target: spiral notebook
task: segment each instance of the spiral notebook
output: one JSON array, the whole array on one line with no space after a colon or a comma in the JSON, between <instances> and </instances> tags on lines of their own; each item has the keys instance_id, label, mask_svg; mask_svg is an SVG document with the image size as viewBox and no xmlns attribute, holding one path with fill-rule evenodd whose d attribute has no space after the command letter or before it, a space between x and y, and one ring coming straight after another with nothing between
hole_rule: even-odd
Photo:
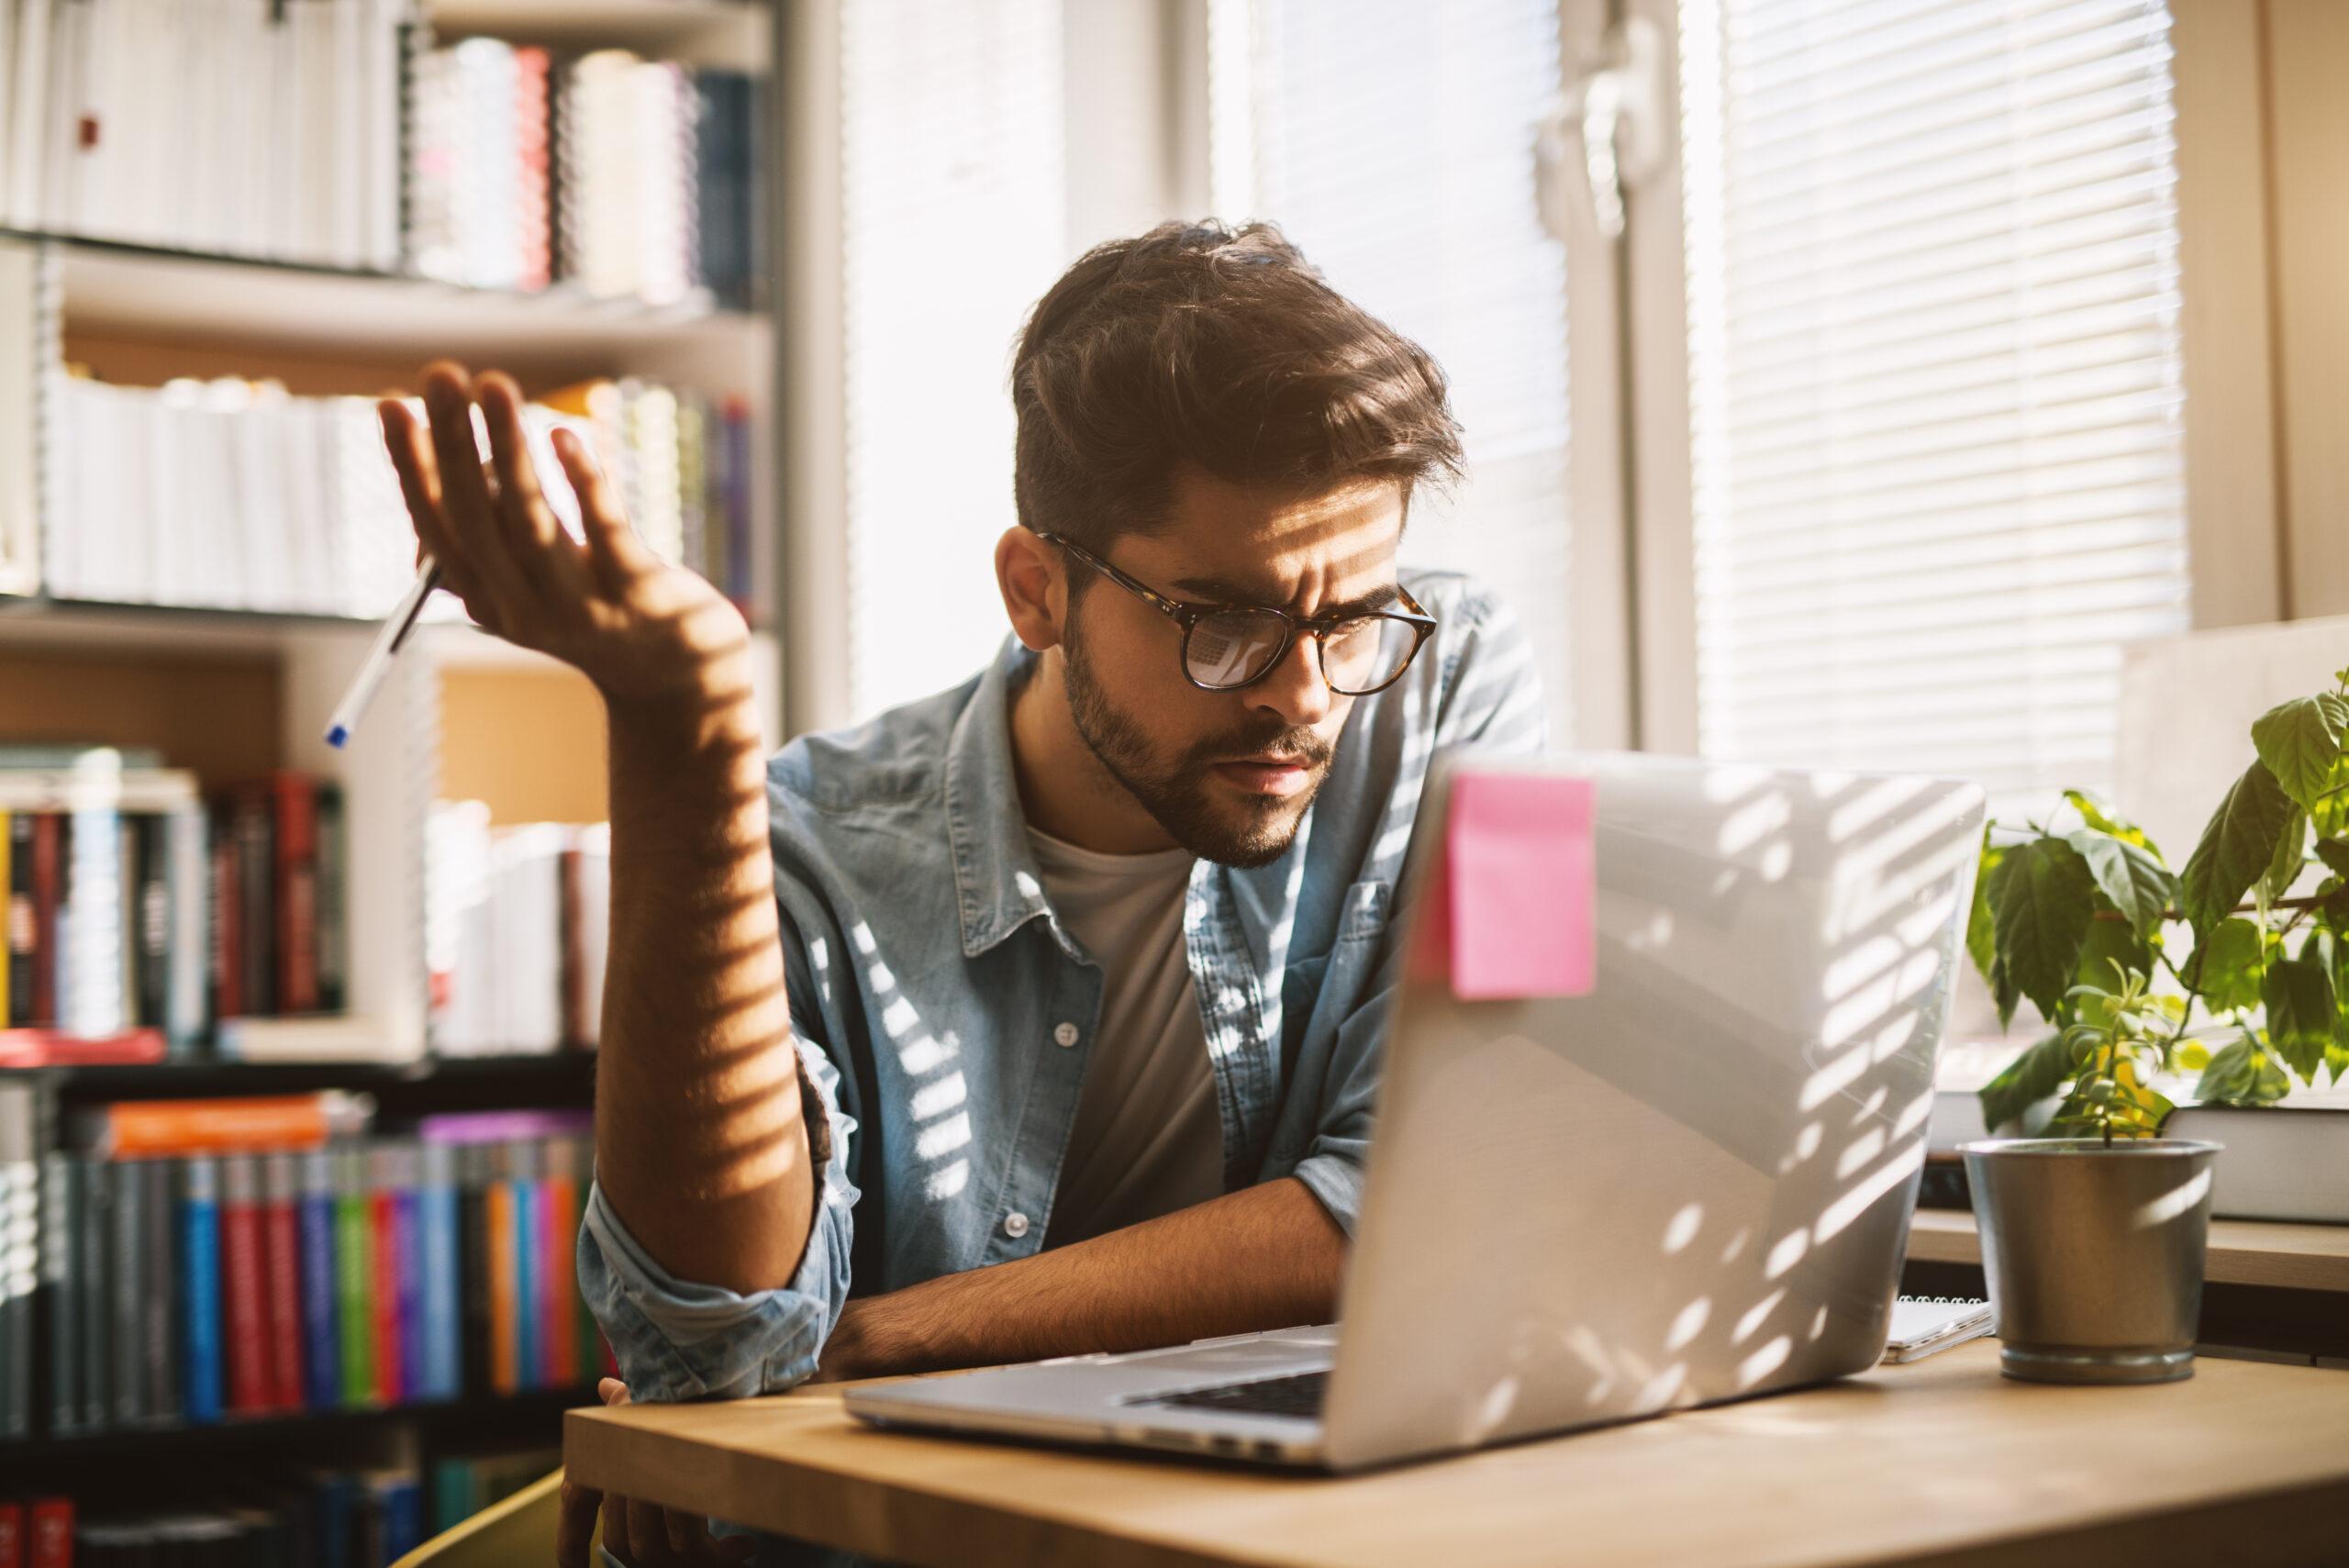
<instances>
[{"instance_id":1,"label":"spiral notebook","mask_svg":"<svg viewBox=\"0 0 2349 1568\"><path fill-rule=\"evenodd\" d=\"M1977 1298L1900 1296L1896 1301L1882 1362L1888 1363L1910 1362L1993 1331L1993 1316L1989 1303Z\"/></svg>"}]
</instances>

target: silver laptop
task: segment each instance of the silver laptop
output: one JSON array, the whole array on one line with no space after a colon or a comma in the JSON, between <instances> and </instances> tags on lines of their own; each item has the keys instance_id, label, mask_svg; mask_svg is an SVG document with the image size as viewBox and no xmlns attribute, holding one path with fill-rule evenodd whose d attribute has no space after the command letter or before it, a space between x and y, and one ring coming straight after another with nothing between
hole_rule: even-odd
<instances>
[{"instance_id":1,"label":"silver laptop","mask_svg":"<svg viewBox=\"0 0 2349 1568\"><path fill-rule=\"evenodd\" d=\"M1505 761L1463 751L1439 761L1413 842L1406 890L1437 885L1453 780L1463 771L1554 773L1595 779L1596 976L1587 994L1563 999L1461 1002L1446 982L1404 974L1395 1003L1362 1210L1343 1283L1340 1326L1243 1336L1140 1353L1088 1356L848 1391L850 1411L882 1425L1170 1451L1277 1465L1349 1470L1810 1385L1870 1367L1882 1352L1924 1155L1934 1072L1969 903L1986 805L1976 785L1921 778L1803 773L1619 754ZM1407 898L1405 952L1435 900Z\"/></svg>"}]
</instances>

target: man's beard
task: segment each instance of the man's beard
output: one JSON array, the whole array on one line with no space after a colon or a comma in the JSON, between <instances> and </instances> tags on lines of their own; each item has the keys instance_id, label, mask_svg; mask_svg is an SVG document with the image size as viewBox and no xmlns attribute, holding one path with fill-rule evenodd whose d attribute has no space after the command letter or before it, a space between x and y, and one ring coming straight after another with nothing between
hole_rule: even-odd
<instances>
[{"instance_id":1,"label":"man's beard","mask_svg":"<svg viewBox=\"0 0 2349 1568\"><path fill-rule=\"evenodd\" d=\"M1179 845L1203 859L1244 869L1268 864L1286 852L1328 772L1334 749L1312 728L1285 725L1274 715L1260 714L1260 722L1192 746L1169 765L1159 762L1141 725L1113 706L1091 675L1072 614L1063 645L1065 679L1074 728L1101 763ZM1310 772L1308 786L1292 796L1265 796L1231 813L1219 813L1212 802L1207 771L1211 765L1269 752L1295 759Z\"/></svg>"}]
</instances>

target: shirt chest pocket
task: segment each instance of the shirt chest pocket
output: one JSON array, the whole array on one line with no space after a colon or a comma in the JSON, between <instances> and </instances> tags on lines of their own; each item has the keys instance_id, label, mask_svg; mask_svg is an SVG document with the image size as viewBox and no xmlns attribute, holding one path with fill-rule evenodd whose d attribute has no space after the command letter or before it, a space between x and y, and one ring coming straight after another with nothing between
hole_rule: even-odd
<instances>
[{"instance_id":1,"label":"shirt chest pocket","mask_svg":"<svg viewBox=\"0 0 2349 1568\"><path fill-rule=\"evenodd\" d=\"M1391 895L1390 884L1374 879L1350 884L1341 900L1332 944L1328 952L1290 961L1283 977L1284 1067L1287 1066L1297 1043L1311 1032L1332 1029L1354 1006L1370 976L1386 928Z\"/></svg>"}]
</instances>

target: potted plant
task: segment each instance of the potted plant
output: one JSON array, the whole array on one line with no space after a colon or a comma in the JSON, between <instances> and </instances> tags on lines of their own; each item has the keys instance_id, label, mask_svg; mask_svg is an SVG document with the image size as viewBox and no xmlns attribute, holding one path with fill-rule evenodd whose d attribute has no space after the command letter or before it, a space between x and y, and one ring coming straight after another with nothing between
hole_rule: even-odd
<instances>
[{"instance_id":1,"label":"potted plant","mask_svg":"<svg viewBox=\"0 0 2349 1568\"><path fill-rule=\"evenodd\" d=\"M2042 1137L1971 1143L1964 1151L2008 1375L2065 1382L2153 1382L2190 1376L2217 1144L2160 1137L2174 1105L2155 1085L2161 1074L2199 1072L2194 1097L2209 1104L2258 1105L2349 1068L2349 669L2332 691L2279 705L2251 726L2255 759L2226 794L2181 871L2175 872L2141 828L2082 791L2065 795L2077 824L1987 832L1966 940L2006 1025L2027 1000L2047 1029L1980 1092L1986 1125L1997 1131L2051 1096L2059 1102ZM2312 858L2323 874L2310 893L2294 895Z\"/></svg>"}]
</instances>

